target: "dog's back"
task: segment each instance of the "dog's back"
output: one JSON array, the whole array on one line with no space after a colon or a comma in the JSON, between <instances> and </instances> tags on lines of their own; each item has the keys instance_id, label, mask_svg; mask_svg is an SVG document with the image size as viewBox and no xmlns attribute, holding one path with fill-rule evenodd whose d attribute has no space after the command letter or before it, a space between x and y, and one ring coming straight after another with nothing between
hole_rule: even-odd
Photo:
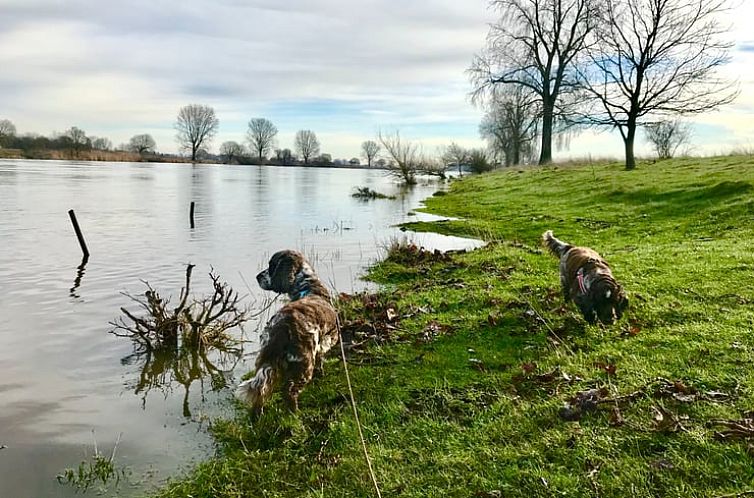
<instances>
[{"instance_id":1,"label":"dog's back","mask_svg":"<svg viewBox=\"0 0 754 498\"><path fill-rule=\"evenodd\" d=\"M542 236L543 242L547 247L551 253L560 259L562 264L562 268L568 274L573 274L587 262L593 262L601 264L608 268L610 267L598 253L589 247L578 247L563 241L555 237L552 231L548 230Z\"/></svg>"},{"instance_id":2,"label":"dog's back","mask_svg":"<svg viewBox=\"0 0 754 498\"><path fill-rule=\"evenodd\" d=\"M298 405L298 394L310 380L317 364L322 362L324 354L338 341L337 314L328 300L316 295L312 295L289 303L279 310L266 326L262 334L260 350L256 360L256 373L252 378L240 384L235 396L256 410L260 410L272 395L276 386L282 382L287 385L284 396L292 409L296 409Z\"/></svg>"}]
</instances>

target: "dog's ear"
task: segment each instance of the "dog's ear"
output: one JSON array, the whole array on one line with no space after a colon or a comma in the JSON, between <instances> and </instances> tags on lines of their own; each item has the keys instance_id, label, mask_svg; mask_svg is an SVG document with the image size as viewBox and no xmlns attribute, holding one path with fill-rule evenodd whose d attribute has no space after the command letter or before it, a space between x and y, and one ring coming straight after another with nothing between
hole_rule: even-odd
<instances>
[{"instance_id":1,"label":"dog's ear","mask_svg":"<svg viewBox=\"0 0 754 498\"><path fill-rule=\"evenodd\" d=\"M296 259L289 251L282 251L275 254L270 261L269 274L272 290L279 293L286 293L290 290L295 278L295 274L297 270Z\"/></svg>"}]
</instances>

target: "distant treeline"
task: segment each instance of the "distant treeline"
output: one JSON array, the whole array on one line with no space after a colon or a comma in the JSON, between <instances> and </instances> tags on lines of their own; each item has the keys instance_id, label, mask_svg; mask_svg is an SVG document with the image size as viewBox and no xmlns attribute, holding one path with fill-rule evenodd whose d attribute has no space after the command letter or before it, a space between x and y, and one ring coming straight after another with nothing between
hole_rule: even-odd
<instances>
[{"instance_id":1,"label":"distant treeline","mask_svg":"<svg viewBox=\"0 0 754 498\"><path fill-rule=\"evenodd\" d=\"M226 142L221 145L218 155L207 151L208 140L198 143L193 159L182 155L156 152L156 141L148 134L136 134L126 143L114 147L111 140L105 137L88 136L84 130L74 126L64 132L49 137L33 133L17 134L15 125L9 120L0 118L0 158L22 159L61 160L148 162L186 162L191 160L212 163L251 165L271 165L290 166L299 165L333 167L368 167L369 164L362 166L359 158L333 160L331 154L321 153L313 146L301 160L289 149L263 150L271 155L260 157L244 146L233 142ZM384 166L384 161L377 161L372 165L377 167ZM316 140L316 136L310 131L309 140ZM367 163L371 163L372 155Z\"/></svg>"}]
</instances>

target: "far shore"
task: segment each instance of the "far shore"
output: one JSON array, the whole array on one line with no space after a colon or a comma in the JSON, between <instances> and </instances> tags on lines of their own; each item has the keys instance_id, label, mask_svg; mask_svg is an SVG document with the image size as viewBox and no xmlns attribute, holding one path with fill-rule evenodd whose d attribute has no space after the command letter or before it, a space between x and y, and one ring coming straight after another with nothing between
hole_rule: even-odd
<instances>
[{"instance_id":1,"label":"far shore","mask_svg":"<svg viewBox=\"0 0 754 498\"><path fill-rule=\"evenodd\" d=\"M299 161L289 164L283 164L273 160L262 163L248 158L243 158L226 163L216 157L208 157L201 160L193 161L186 157L170 154L149 153L141 154L124 151L103 151L99 150L81 151L77 155L73 155L68 151L53 150L37 151L26 153L20 149L6 149L0 148L0 160L28 160L94 162L130 162L161 163L225 165L260 166L289 167L308 167L346 169L384 170L384 167L350 164L342 164L304 163Z\"/></svg>"}]
</instances>

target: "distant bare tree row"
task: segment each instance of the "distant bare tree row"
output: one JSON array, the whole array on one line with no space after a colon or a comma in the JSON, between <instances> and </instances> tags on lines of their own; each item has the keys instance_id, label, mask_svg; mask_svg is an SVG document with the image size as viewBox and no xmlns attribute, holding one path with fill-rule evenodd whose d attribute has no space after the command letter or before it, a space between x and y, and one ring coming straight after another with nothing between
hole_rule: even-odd
<instances>
[{"instance_id":1,"label":"distant bare tree row","mask_svg":"<svg viewBox=\"0 0 754 498\"><path fill-rule=\"evenodd\" d=\"M731 45L724 40L724 29L718 21L719 14L728 9L725 0L493 0L491 4L500 14L499 20L491 26L485 48L474 60L469 72L474 88L473 99L489 108L481 132L505 157L506 164L515 164L534 152L534 136L540 137L539 165L551 162L553 137L577 127L602 127L618 129L624 141L626 169L635 169L634 147L637 127L656 126L670 117L706 112L733 101L737 94L735 85L716 77L716 70L726 62Z\"/></svg>"},{"instance_id":2,"label":"distant bare tree row","mask_svg":"<svg viewBox=\"0 0 754 498\"><path fill-rule=\"evenodd\" d=\"M361 145L361 152L368 168L376 167L383 169L403 183L414 184L418 175L429 175L444 178L449 169L457 169L460 175L465 170L480 172L491 169L494 161L485 151L464 148L455 142L433 154L428 154L418 142L404 139L398 130L391 132L379 132L377 140L366 140ZM294 165L298 162L290 148L274 148L274 156L267 158L275 143L277 129L269 120L262 118L250 119L247 137L249 149L235 141L224 141L219 148L220 159L225 163L262 164ZM41 137L15 137L16 127L8 120L0 120L0 140L23 149L38 147L48 149L61 149L70 151L70 157L79 158L82 152L88 150L108 151L113 149L112 142L105 137L89 137L81 128L73 127L52 140ZM177 137L182 148L190 152L195 160L205 153L219 126L214 110L209 106L192 105L181 108L176 123ZM329 166L360 166L360 158L333 160L330 154L321 153L319 140L313 130L299 130L295 136L295 148L304 165ZM133 152L149 159L160 159L155 152L156 142L150 134L136 134L125 144L120 145L117 150Z\"/></svg>"}]
</instances>

